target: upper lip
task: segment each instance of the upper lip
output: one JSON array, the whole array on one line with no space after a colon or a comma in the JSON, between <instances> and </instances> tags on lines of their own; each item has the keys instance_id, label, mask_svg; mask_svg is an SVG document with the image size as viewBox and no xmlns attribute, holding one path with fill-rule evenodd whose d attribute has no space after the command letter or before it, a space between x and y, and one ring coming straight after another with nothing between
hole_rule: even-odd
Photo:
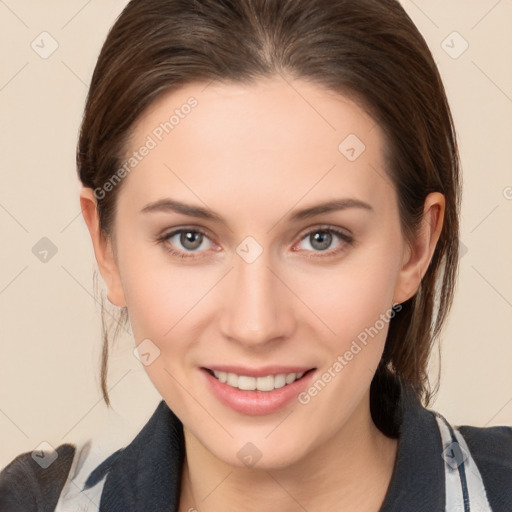
<instances>
[{"instance_id":1,"label":"upper lip","mask_svg":"<svg viewBox=\"0 0 512 512\"><path fill-rule=\"evenodd\" d=\"M315 368L308 366L284 366L274 365L257 368L250 368L232 365L211 365L213 366L203 367L208 370L225 372L243 376L258 377L273 375L297 373L304 373Z\"/></svg>"}]
</instances>

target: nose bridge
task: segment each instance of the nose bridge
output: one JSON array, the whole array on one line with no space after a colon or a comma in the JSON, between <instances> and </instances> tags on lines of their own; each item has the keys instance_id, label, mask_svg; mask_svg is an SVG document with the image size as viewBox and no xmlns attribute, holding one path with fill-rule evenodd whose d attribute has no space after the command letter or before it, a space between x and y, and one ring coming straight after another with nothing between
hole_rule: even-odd
<instances>
[{"instance_id":1,"label":"nose bridge","mask_svg":"<svg viewBox=\"0 0 512 512\"><path fill-rule=\"evenodd\" d=\"M289 335L293 319L290 300L286 298L282 283L275 276L271 268L271 263L268 252L264 251L254 258L246 258L243 251L244 245L240 243L234 262L234 270L230 273L229 288L223 305L222 320L221 324L224 335L246 345L257 346L277 338Z\"/></svg>"}]
</instances>

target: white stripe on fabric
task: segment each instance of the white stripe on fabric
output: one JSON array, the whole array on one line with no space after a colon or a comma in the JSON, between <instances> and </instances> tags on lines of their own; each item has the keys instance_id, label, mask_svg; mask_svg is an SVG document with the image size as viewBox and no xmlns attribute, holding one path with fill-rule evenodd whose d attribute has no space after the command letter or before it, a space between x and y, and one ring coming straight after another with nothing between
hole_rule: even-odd
<instances>
[{"instance_id":1,"label":"white stripe on fabric","mask_svg":"<svg viewBox=\"0 0 512 512\"><path fill-rule=\"evenodd\" d=\"M472 456L465 440L461 433L460 433L455 426L454 433L462 449L469 455L465 462L466 477L468 488L472 512L493 512L488 501L487 496L482 478L475 461Z\"/></svg>"},{"instance_id":2,"label":"white stripe on fabric","mask_svg":"<svg viewBox=\"0 0 512 512\"><path fill-rule=\"evenodd\" d=\"M80 446L76 446L76 450L68 478L61 492L59 500L54 512L98 512L102 492L106 477L99 482L94 486L86 490L82 490L89 475L105 458L104 453L98 453L92 447L91 440Z\"/></svg>"},{"instance_id":3,"label":"white stripe on fabric","mask_svg":"<svg viewBox=\"0 0 512 512\"><path fill-rule=\"evenodd\" d=\"M482 478L474 460L463 437L456 427L452 427L457 441L457 443L453 442L448 422L442 415L436 413L436 419L440 433L442 442L442 455L444 460L445 476L446 502L446 512L465 512L466 509L472 512L493 512L488 502ZM464 498L463 487L461 479L461 473L459 469L459 464L463 464L466 485L469 498L469 508L464 509Z\"/></svg>"},{"instance_id":4,"label":"white stripe on fabric","mask_svg":"<svg viewBox=\"0 0 512 512\"><path fill-rule=\"evenodd\" d=\"M442 440L442 455L444 460L445 478L445 508L446 512L464 512L464 507L462 489L460 481L460 477L458 469L451 467L446 461L444 453L448 450L452 443L451 435L449 430L439 415L435 415Z\"/></svg>"}]
</instances>

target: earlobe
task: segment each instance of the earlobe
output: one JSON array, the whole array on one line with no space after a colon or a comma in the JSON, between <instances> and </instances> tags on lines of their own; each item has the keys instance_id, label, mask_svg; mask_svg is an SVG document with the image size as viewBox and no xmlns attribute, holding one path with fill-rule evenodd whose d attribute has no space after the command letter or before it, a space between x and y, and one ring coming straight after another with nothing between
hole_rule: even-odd
<instances>
[{"instance_id":1,"label":"earlobe","mask_svg":"<svg viewBox=\"0 0 512 512\"><path fill-rule=\"evenodd\" d=\"M100 229L99 220L99 216L97 208L97 200L92 189L84 187L80 194L80 202L82 213L90 235L96 259L100 273L107 287L108 294L108 298L112 304L122 307L126 307L118 266L113 253L113 249L111 239L105 237Z\"/></svg>"},{"instance_id":2,"label":"earlobe","mask_svg":"<svg viewBox=\"0 0 512 512\"><path fill-rule=\"evenodd\" d=\"M422 280L429 266L441 233L444 219L445 203L444 196L440 193L434 192L427 195L424 205L424 210L422 220L419 227L416 239L412 245L407 247L402 267L399 273L395 289L393 303L397 302L402 303L414 296L417 292L420 286Z\"/></svg>"}]
</instances>

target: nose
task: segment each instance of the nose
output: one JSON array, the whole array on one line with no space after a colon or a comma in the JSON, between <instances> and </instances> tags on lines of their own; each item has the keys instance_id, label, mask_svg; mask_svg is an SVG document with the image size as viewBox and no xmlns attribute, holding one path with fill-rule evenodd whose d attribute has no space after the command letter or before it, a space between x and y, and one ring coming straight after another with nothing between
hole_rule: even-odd
<instances>
[{"instance_id":1,"label":"nose","mask_svg":"<svg viewBox=\"0 0 512 512\"><path fill-rule=\"evenodd\" d=\"M251 264L234 254L234 268L228 275L222 291L222 302L220 320L220 329L226 338L251 348L265 347L270 343L290 337L295 329L294 298L293 294L287 286L283 283L283 279L270 263L265 251Z\"/></svg>"}]
</instances>

